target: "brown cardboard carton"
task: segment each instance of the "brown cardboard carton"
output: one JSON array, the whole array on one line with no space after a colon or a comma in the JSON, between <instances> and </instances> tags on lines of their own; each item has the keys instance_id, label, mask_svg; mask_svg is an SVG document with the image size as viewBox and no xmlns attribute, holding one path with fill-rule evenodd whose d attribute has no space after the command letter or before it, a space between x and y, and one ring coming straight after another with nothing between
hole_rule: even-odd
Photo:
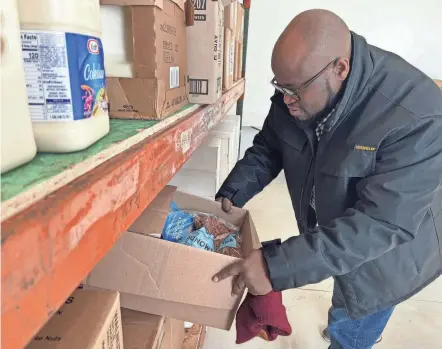
<instances>
[{"instance_id":1,"label":"brown cardboard carton","mask_svg":"<svg viewBox=\"0 0 442 349\"><path fill-rule=\"evenodd\" d=\"M221 95L222 91L223 57L224 15L224 7L220 0L203 0L199 1L192 1L194 5L194 25L187 28L188 62L189 88L189 101L192 103L207 104L211 104L217 101Z\"/></svg>"},{"instance_id":2,"label":"brown cardboard carton","mask_svg":"<svg viewBox=\"0 0 442 349\"><path fill-rule=\"evenodd\" d=\"M235 82L241 78L242 70L242 46L240 42L236 41L235 44L235 52L234 61L235 59L234 68L234 76L233 78Z\"/></svg>"},{"instance_id":3,"label":"brown cardboard carton","mask_svg":"<svg viewBox=\"0 0 442 349\"><path fill-rule=\"evenodd\" d=\"M237 0L221 0L224 6L227 6L233 2Z\"/></svg>"},{"instance_id":4,"label":"brown cardboard carton","mask_svg":"<svg viewBox=\"0 0 442 349\"><path fill-rule=\"evenodd\" d=\"M241 79L242 77L243 59L243 46L242 42L240 42L237 48L238 50L237 57L238 55L238 68L237 75L238 79Z\"/></svg>"},{"instance_id":5,"label":"brown cardboard carton","mask_svg":"<svg viewBox=\"0 0 442 349\"><path fill-rule=\"evenodd\" d=\"M163 342L161 349L181 349L183 345L184 337L184 322L179 320L168 318L165 325L165 334Z\"/></svg>"},{"instance_id":6,"label":"brown cardboard carton","mask_svg":"<svg viewBox=\"0 0 442 349\"><path fill-rule=\"evenodd\" d=\"M234 71L235 44L233 33L233 31L225 27L224 43L224 47L223 80L223 89L229 89L233 85Z\"/></svg>"},{"instance_id":7,"label":"brown cardboard carton","mask_svg":"<svg viewBox=\"0 0 442 349\"><path fill-rule=\"evenodd\" d=\"M236 27L237 13L237 2L235 1L230 3L226 6L224 10L224 27L229 29L235 32Z\"/></svg>"},{"instance_id":8,"label":"brown cardboard carton","mask_svg":"<svg viewBox=\"0 0 442 349\"><path fill-rule=\"evenodd\" d=\"M120 291L122 306L131 309L229 330L243 295L232 297L231 292L234 279L228 279L218 283L213 283L212 278L218 271L236 261L235 258L151 237L149 234L161 232L168 213L172 198L182 209L212 213L241 228L243 253L247 255L255 248L260 248L260 243L250 213L246 210L234 208L231 214L224 213L219 203L175 191L175 187L166 187L102 260L97 265L88 276L85 284Z\"/></svg>"},{"instance_id":9,"label":"brown cardboard carton","mask_svg":"<svg viewBox=\"0 0 442 349\"><path fill-rule=\"evenodd\" d=\"M205 337L207 331L207 327L202 325L198 325L194 324L190 329L186 329L185 334L184 343L183 341L182 349L202 349L204 345Z\"/></svg>"},{"instance_id":10,"label":"brown cardboard carton","mask_svg":"<svg viewBox=\"0 0 442 349\"><path fill-rule=\"evenodd\" d=\"M235 34L237 42L238 41L243 42L244 26L244 8L242 4L238 3L236 3L237 7L236 12L237 17L236 22L236 34Z\"/></svg>"},{"instance_id":11,"label":"brown cardboard carton","mask_svg":"<svg viewBox=\"0 0 442 349\"><path fill-rule=\"evenodd\" d=\"M139 5L154 6L152 5L158 6L161 8L164 6L162 5L164 0L100 0L100 5L108 5L129 6L141 6ZM185 0L172 0L176 3L182 8L184 8L184 6Z\"/></svg>"},{"instance_id":12,"label":"brown cardboard carton","mask_svg":"<svg viewBox=\"0 0 442 349\"><path fill-rule=\"evenodd\" d=\"M163 348L162 344L165 336L165 319L164 317L122 308L121 311L124 346L127 349L161 349Z\"/></svg>"},{"instance_id":13,"label":"brown cardboard carton","mask_svg":"<svg viewBox=\"0 0 442 349\"><path fill-rule=\"evenodd\" d=\"M182 1L174 0L154 0L150 1L143 1L144 6L131 6L124 8L128 19L133 42L131 47L133 66L133 77L107 77L107 91L110 103L110 116L115 118L146 119L161 119L173 113L188 104L187 91L187 50L185 28L185 21ZM149 7L147 3L153 3Z\"/></svg>"},{"instance_id":14,"label":"brown cardboard carton","mask_svg":"<svg viewBox=\"0 0 442 349\"><path fill-rule=\"evenodd\" d=\"M79 348L86 349L114 349L118 348L123 349L122 326L121 321L119 292L102 290L89 290L77 289L66 301L65 303L59 310L40 331L28 345L26 349L75 349Z\"/></svg>"},{"instance_id":15,"label":"brown cardboard carton","mask_svg":"<svg viewBox=\"0 0 442 349\"><path fill-rule=\"evenodd\" d=\"M442 89L442 80L434 80L438 86Z\"/></svg>"}]
</instances>

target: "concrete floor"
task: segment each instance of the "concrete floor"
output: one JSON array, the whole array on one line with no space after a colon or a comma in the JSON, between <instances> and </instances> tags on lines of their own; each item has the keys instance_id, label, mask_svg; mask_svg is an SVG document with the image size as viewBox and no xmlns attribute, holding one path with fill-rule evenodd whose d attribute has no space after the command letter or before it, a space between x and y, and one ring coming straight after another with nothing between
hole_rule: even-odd
<instances>
[{"instance_id":1,"label":"concrete floor","mask_svg":"<svg viewBox=\"0 0 442 349\"><path fill-rule=\"evenodd\" d=\"M442 278L439 279L412 299L398 306L384 333L384 340L374 348L378 349L442 349ZM327 280L319 284L308 286L301 289L289 290L283 293L284 301L293 330L293 334L289 337L283 337L270 344L258 338L239 346L245 349L326 349L329 345L320 337L320 330L326 324L327 314L331 298L332 280ZM285 183L283 178L279 178L262 193L250 202L247 207L253 216L261 241L270 240L277 237L284 239L298 233L292 208ZM229 349L237 348L235 341L236 331L234 325L230 332L214 329L209 329L206 338L204 349Z\"/></svg>"}]
</instances>

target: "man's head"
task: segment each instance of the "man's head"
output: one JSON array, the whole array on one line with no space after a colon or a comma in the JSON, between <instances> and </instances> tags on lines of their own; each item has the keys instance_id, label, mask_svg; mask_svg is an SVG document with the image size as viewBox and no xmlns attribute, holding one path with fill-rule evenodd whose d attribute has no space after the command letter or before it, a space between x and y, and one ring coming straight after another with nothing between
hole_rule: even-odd
<instances>
[{"instance_id":1,"label":"man's head","mask_svg":"<svg viewBox=\"0 0 442 349\"><path fill-rule=\"evenodd\" d=\"M302 122L310 122L330 111L336 104L338 95L344 85L350 70L351 42L351 34L344 21L332 12L324 10L310 10L300 14L293 19L281 35L274 47L272 58L272 67L275 77L273 83L278 87L286 87L284 95L284 101L293 117Z\"/></svg>"}]
</instances>

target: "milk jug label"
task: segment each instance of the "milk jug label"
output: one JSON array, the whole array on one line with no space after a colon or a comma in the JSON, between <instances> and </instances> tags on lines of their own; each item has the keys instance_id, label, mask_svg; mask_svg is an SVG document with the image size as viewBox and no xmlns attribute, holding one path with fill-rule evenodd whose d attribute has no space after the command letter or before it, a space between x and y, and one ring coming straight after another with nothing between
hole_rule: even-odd
<instances>
[{"instance_id":1,"label":"milk jug label","mask_svg":"<svg viewBox=\"0 0 442 349\"><path fill-rule=\"evenodd\" d=\"M69 121L80 120L106 114L108 110L108 104L105 81L104 60L102 44L100 39L92 36L70 33L47 31L21 31L22 51L27 88L29 109L32 121Z\"/></svg>"}]
</instances>

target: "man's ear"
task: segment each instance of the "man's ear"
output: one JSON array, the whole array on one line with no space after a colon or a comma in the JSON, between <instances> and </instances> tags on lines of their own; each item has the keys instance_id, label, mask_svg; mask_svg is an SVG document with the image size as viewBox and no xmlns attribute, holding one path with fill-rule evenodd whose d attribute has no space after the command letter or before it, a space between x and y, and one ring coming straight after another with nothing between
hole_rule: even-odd
<instances>
[{"instance_id":1,"label":"man's ear","mask_svg":"<svg viewBox=\"0 0 442 349\"><path fill-rule=\"evenodd\" d=\"M348 77L350 70L350 63L348 59L344 57L342 57L336 60L334 67L334 71L338 79L338 80L343 81Z\"/></svg>"}]
</instances>

